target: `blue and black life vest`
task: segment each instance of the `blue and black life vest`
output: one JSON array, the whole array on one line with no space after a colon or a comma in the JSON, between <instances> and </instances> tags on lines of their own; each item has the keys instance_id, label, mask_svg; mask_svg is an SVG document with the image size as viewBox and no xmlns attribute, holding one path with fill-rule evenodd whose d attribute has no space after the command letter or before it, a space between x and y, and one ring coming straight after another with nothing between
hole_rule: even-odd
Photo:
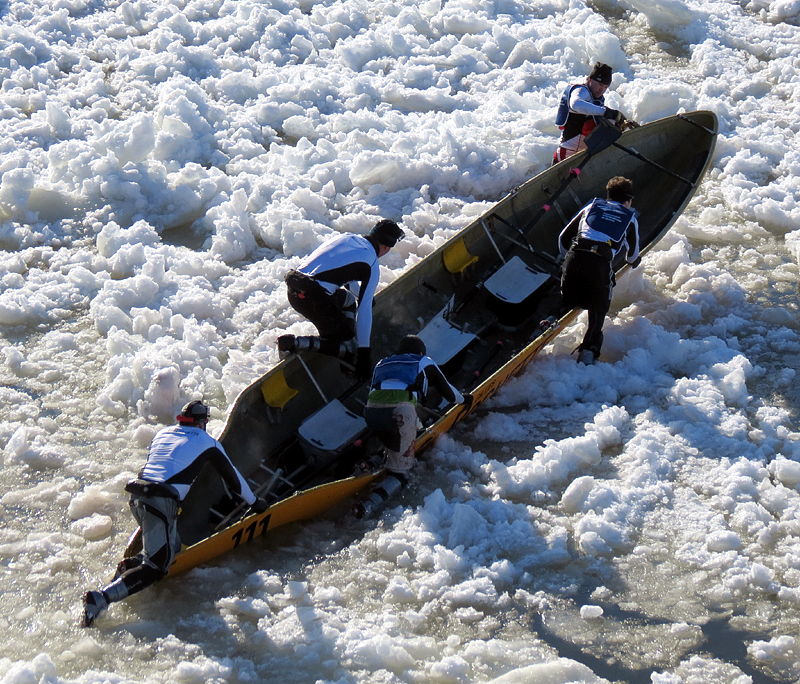
<instances>
[{"instance_id":1,"label":"blue and black life vest","mask_svg":"<svg viewBox=\"0 0 800 684\"><path fill-rule=\"evenodd\" d=\"M560 100L555 122L558 127L563 130L562 140L568 140L580 134L587 119L592 117L571 111L569 103L572 92L577 88L584 87L589 88L584 84L570 84L564 91ZM599 98L592 98L592 103L599 106L604 106L604 96Z\"/></svg>"},{"instance_id":2,"label":"blue and black life vest","mask_svg":"<svg viewBox=\"0 0 800 684\"><path fill-rule=\"evenodd\" d=\"M390 356L379 361L374 370L371 390L405 390L418 399L420 391L424 396L427 390L427 380L421 370L422 355L409 353Z\"/></svg>"},{"instance_id":3,"label":"blue and black life vest","mask_svg":"<svg viewBox=\"0 0 800 684\"><path fill-rule=\"evenodd\" d=\"M611 241L616 244L622 240L631 221L638 214L635 210L627 208L618 202L597 198L593 200L585 218L585 222L593 230L608 236Z\"/></svg>"}]
</instances>

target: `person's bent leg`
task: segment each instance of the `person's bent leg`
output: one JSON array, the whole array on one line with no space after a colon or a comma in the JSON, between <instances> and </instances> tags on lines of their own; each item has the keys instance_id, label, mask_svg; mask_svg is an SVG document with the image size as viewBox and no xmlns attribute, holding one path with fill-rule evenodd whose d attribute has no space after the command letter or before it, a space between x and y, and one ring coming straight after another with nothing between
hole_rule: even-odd
<instances>
[{"instance_id":1,"label":"person's bent leg","mask_svg":"<svg viewBox=\"0 0 800 684\"><path fill-rule=\"evenodd\" d=\"M157 582L165 576L180 546L180 541L177 531L178 502L174 499L162 497L150 497L146 499L132 496L130 503L131 512L142 529L143 550L141 554L141 563L123 572L110 583L98 591L87 591L83 597L83 616L81 624L86 627L91 626L99 614L112 603L122 600Z\"/></svg>"},{"instance_id":2,"label":"person's bent leg","mask_svg":"<svg viewBox=\"0 0 800 684\"><path fill-rule=\"evenodd\" d=\"M372 514L387 500L404 487L408 483L407 474L415 462L415 441L417 429L417 416L414 403L404 402L394 406L385 405L368 407L365 411L365 419L384 444L386 453L386 476L374 487L364 501L354 506L354 513L358 519Z\"/></svg>"},{"instance_id":3,"label":"person's bent leg","mask_svg":"<svg viewBox=\"0 0 800 684\"><path fill-rule=\"evenodd\" d=\"M364 418L367 424L374 434L380 441L386 449L390 449L396 452L400 447L400 438L394 416L395 405L368 405L364 411Z\"/></svg>"},{"instance_id":4,"label":"person's bent leg","mask_svg":"<svg viewBox=\"0 0 800 684\"><path fill-rule=\"evenodd\" d=\"M398 450L387 450L387 457L386 468L394 472L403 473L410 471L415 462L415 442L417 434L417 427L418 419L414 403L404 402L396 406L393 413L398 438Z\"/></svg>"},{"instance_id":5,"label":"person's bent leg","mask_svg":"<svg viewBox=\"0 0 800 684\"><path fill-rule=\"evenodd\" d=\"M355 337L355 320L357 309L356 299L350 291L344 288L339 288L330 298L330 302L333 306L327 311L326 316L318 319L315 323L320 333L320 352L353 363L357 350L357 343Z\"/></svg>"}]
</instances>

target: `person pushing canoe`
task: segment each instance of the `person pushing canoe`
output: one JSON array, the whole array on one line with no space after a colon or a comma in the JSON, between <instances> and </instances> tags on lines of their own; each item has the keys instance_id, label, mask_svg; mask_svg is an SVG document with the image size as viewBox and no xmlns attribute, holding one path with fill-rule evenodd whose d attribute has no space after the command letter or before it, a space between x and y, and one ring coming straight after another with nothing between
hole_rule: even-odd
<instances>
[{"instance_id":1,"label":"person pushing canoe","mask_svg":"<svg viewBox=\"0 0 800 684\"><path fill-rule=\"evenodd\" d=\"M82 627L91 627L98 616L111 604L139 592L163 578L167 573L181 545L177 530L177 521L180 505L203 466L209 462L223 479L228 488L250 506L253 513L260 513L266 510L268 502L255 496L245 480L230 460L221 443L206 433L206 427L209 417L208 407L200 401L193 401L186 405L177 419L177 424L160 430L151 443L147 462L136 479L129 482L124 489L130 494L130 508L141 529L143 550L139 555L124 559L119 563L114 580L100 590L86 592L83 596Z\"/></svg>"},{"instance_id":2,"label":"person pushing canoe","mask_svg":"<svg viewBox=\"0 0 800 684\"><path fill-rule=\"evenodd\" d=\"M313 351L336 357L355 366L356 377L360 380L369 379L372 370L371 349L372 305L380 274L378 259L388 253L404 235L403 230L393 221L385 219L378 222L366 236L349 233L331 238L306 257L295 270L289 271L285 278L289 303L299 313L304 316L318 328L319 336L281 335L276 342L282 355L302 351Z\"/></svg>"},{"instance_id":3,"label":"person pushing canoe","mask_svg":"<svg viewBox=\"0 0 800 684\"><path fill-rule=\"evenodd\" d=\"M364 414L365 421L386 447L386 469L395 473L407 473L415 463L414 443L418 425L416 409L419 402L424 401L430 388L435 388L448 404L472 406L472 396L468 393L462 393L450 384L435 361L426 355L427 349L422 339L415 335L407 335L399 344L396 353L381 360L375 368Z\"/></svg>"},{"instance_id":4,"label":"person pushing canoe","mask_svg":"<svg viewBox=\"0 0 800 684\"><path fill-rule=\"evenodd\" d=\"M363 517L369 514L395 491L401 489L407 484L409 472L416 462L415 442L418 430L422 427L417 414L417 406L428 398L429 389L435 388L448 405L463 405L468 411L473 403L473 396L466 392L462 393L450 383L434 360L427 355L427 348L422 339L415 335L407 335L401 341L395 353L379 361L374 370L364 415L366 423L384 446L386 458L384 467L387 473L364 501L356 506L354 510L356 517Z\"/></svg>"},{"instance_id":5,"label":"person pushing canoe","mask_svg":"<svg viewBox=\"0 0 800 684\"><path fill-rule=\"evenodd\" d=\"M617 175L606 184L607 199L595 198L588 204L568 223L559 236L560 256L564 257L561 284L562 307L566 310L582 308L588 311L588 326L582 343L578 348L578 362L593 366L598 359L603 340L602 328L609 309L615 280L614 262L617 256L624 252L627 261L634 269L640 264L638 214L632 207L633 187L631 180Z\"/></svg>"}]
</instances>

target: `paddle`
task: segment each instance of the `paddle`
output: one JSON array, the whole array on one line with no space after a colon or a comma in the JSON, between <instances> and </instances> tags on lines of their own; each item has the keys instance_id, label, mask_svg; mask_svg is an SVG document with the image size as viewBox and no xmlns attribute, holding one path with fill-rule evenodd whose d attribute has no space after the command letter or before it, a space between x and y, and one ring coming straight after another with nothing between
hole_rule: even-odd
<instances>
[{"instance_id":1,"label":"paddle","mask_svg":"<svg viewBox=\"0 0 800 684\"><path fill-rule=\"evenodd\" d=\"M600 124L585 139L587 155L582 162L570 170L569 174L562 184L549 198L550 204L544 204L540 210L522 232L527 233L550 209L552 204L566 189L571 182L579 177L582 169L594 155L614 145L623 133L616 127L609 124Z\"/></svg>"}]
</instances>

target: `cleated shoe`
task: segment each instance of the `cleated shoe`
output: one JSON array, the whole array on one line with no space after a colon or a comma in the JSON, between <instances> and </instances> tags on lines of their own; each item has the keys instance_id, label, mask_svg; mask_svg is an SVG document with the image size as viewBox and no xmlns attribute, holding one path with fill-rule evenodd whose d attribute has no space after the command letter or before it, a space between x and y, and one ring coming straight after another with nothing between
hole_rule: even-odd
<instances>
[{"instance_id":1,"label":"cleated shoe","mask_svg":"<svg viewBox=\"0 0 800 684\"><path fill-rule=\"evenodd\" d=\"M578 352L577 362L586 365L594 365L597 363L597 359L592 351L588 349L583 349Z\"/></svg>"},{"instance_id":2,"label":"cleated shoe","mask_svg":"<svg viewBox=\"0 0 800 684\"><path fill-rule=\"evenodd\" d=\"M296 351L296 336L288 334L287 335L283 335L277 338L277 346L281 359Z\"/></svg>"},{"instance_id":3,"label":"cleated shoe","mask_svg":"<svg viewBox=\"0 0 800 684\"><path fill-rule=\"evenodd\" d=\"M84 594L82 599L83 603L83 612L81 622L81 627L89 627L93 626L95 619L99 616L101 612L107 608L109 604L102 592L96 591L89 591Z\"/></svg>"}]
</instances>

